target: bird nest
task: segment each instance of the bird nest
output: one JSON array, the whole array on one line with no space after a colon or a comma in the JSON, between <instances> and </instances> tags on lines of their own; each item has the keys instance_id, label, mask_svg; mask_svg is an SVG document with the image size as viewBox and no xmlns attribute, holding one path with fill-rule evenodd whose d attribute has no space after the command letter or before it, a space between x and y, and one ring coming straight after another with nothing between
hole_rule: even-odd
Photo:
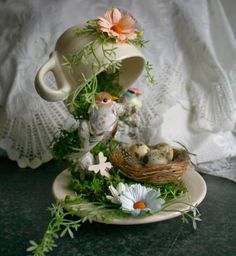
<instances>
[{"instance_id":1,"label":"bird nest","mask_svg":"<svg viewBox=\"0 0 236 256\"><path fill-rule=\"evenodd\" d=\"M151 166L147 166L134 155L133 153L129 152L129 147L121 147L114 151L110 154L109 158L112 164L120 169L121 173L127 177L138 182L146 182L154 184L163 184L179 180L187 169L191 161L189 155L186 151L182 149L178 149L174 148L173 151L174 153L172 161L166 164L162 164ZM153 146L149 146L150 150Z\"/></svg>"}]
</instances>

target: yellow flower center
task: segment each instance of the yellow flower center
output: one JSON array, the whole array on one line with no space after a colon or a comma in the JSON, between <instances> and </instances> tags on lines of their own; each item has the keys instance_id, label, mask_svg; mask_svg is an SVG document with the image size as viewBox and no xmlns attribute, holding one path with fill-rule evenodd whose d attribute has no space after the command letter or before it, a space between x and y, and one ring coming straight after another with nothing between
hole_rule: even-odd
<instances>
[{"instance_id":1,"label":"yellow flower center","mask_svg":"<svg viewBox=\"0 0 236 256\"><path fill-rule=\"evenodd\" d=\"M137 201L139 202L134 203L133 207L135 208L133 209L142 209L146 208L146 206L145 202L141 201Z\"/></svg>"}]
</instances>

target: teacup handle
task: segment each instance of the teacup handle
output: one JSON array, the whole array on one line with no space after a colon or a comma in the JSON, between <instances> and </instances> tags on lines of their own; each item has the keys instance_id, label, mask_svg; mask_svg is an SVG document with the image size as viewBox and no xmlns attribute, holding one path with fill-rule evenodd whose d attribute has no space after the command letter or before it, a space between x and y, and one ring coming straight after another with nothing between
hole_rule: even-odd
<instances>
[{"instance_id":1,"label":"teacup handle","mask_svg":"<svg viewBox=\"0 0 236 256\"><path fill-rule=\"evenodd\" d=\"M49 60L41 67L36 76L35 81L35 86L38 93L41 97L48 101L60 101L65 99L69 94L71 88L65 77L62 69L59 62L56 51L54 51L51 56ZM51 88L45 83L44 79L45 75L50 71L52 71L55 78L57 87L59 89L53 89Z\"/></svg>"}]
</instances>

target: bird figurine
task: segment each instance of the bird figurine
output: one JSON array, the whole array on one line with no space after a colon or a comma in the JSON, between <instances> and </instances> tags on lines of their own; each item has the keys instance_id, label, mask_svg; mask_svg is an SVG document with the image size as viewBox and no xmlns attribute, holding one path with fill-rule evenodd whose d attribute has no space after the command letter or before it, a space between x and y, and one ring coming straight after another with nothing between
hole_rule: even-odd
<instances>
[{"instance_id":1,"label":"bird figurine","mask_svg":"<svg viewBox=\"0 0 236 256\"><path fill-rule=\"evenodd\" d=\"M89 116L89 120L81 120L79 126L78 133L80 141L80 148L79 152L75 153L77 158L81 158L94 147L98 143L102 141L106 141L112 138L115 134L117 130L118 124L118 114L115 107L114 100L117 98L112 96L106 92L99 92L95 97L96 106L92 110Z\"/></svg>"},{"instance_id":2,"label":"bird figurine","mask_svg":"<svg viewBox=\"0 0 236 256\"><path fill-rule=\"evenodd\" d=\"M114 102L113 101L116 97L112 97L109 93L105 92L100 92L102 93L98 93L95 97L96 107L91 111L89 119L90 133L94 136L100 136L105 134L106 133L110 133L113 137L115 133L117 128L118 122L118 115L114 106Z\"/></svg>"},{"instance_id":3,"label":"bird figurine","mask_svg":"<svg viewBox=\"0 0 236 256\"><path fill-rule=\"evenodd\" d=\"M132 105L137 106L139 108L143 107L142 106L142 102L137 98L141 95L142 95L141 90L138 88L131 88L127 90L121 98L120 101L122 104L126 104L128 103Z\"/></svg>"}]
</instances>

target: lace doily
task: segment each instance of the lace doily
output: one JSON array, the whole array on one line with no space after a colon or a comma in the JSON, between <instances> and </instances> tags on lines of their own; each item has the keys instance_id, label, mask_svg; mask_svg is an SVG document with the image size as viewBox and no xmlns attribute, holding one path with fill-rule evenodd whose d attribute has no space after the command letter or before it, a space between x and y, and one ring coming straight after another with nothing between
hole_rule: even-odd
<instances>
[{"instance_id":1,"label":"lace doily","mask_svg":"<svg viewBox=\"0 0 236 256\"><path fill-rule=\"evenodd\" d=\"M221 177L229 179L236 182L236 157L232 157L234 158L227 158L212 162L208 162L203 164L200 164L199 167L198 171L204 173Z\"/></svg>"},{"instance_id":2,"label":"lace doily","mask_svg":"<svg viewBox=\"0 0 236 256\"><path fill-rule=\"evenodd\" d=\"M152 87L148 87L146 81L141 77L135 85L143 91L143 106L141 114L142 126L134 130L126 126L121 126L117 135L120 140L127 140L129 135L139 141L168 140L166 130L174 136L177 132L174 128L175 124L171 123L172 130L168 128L167 119L168 111L178 105L187 113L184 123L179 115L179 121L189 136L179 138L193 151L204 149L216 148L215 160L236 154L234 145L231 139L236 140L232 132L235 124L236 68L236 52L235 41L219 0L188 0L164 0L130 1L120 0L119 7L128 11L136 17L141 27L145 28L145 35L150 44L142 50L149 61L153 64L154 73L159 85ZM0 3L0 14L2 18L0 22L1 35L0 40L1 47L0 52L0 147L6 150L10 158L16 160L21 167L29 166L34 168L51 158L48 148L49 143L56 132L65 125L66 121L70 116L63 103L50 103L40 99L34 88L34 77L40 66L47 60L48 56L55 46L56 40L63 31L74 24L83 23L87 20L102 15L106 9L115 4L107 0L96 1L91 0L85 1L79 0L65 1L20 1L13 0ZM205 157L200 155L199 162L215 159Z\"/></svg>"},{"instance_id":3,"label":"lace doily","mask_svg":"<svg viewBox=\"0 0 236 256\"><path fill-rule=\"evenodd\" d=\"M15 117L12 119L5 118L3 123L0 119L1 125L1 136L0 147L5 149L10 159L17 161L19 166L23 168L26 167L36 168L43 163L49 161L52 157L49 151L49 145L56 133L60 128L63 128L65 123L68 118L68 114L65 108L62 103L52 104L48 103L46 104L42 104L40 108L37 112L31 114L31 118L30 123L20 118ZM0 116L4 118L5 112L4 114L2 109L0 112Z\"/></svg>"}]
</instances>

